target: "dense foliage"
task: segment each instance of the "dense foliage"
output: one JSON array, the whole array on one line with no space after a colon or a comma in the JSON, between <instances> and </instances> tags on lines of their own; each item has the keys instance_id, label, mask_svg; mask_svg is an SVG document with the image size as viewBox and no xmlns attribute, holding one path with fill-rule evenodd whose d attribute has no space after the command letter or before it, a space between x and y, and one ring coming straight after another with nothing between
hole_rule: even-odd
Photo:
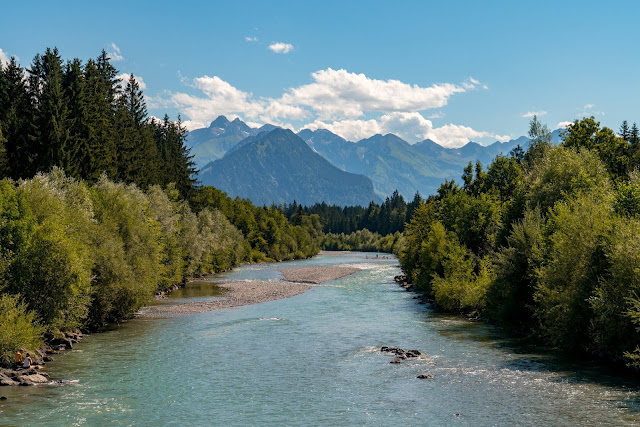
<instances>
[{"instance_id":1,"label":"dense foliage","mask_svg":"<svg viewBox=\"0 0 640 427\"><path fill-rule=\"evenodd\" d=\"M179 283L186 277L227 270L243 262L262 260L279 260L308 257L317 253L320 227L316 216L305 216L293 225L276 209L257 208L247 201L233 200L217 190L204 187L194 197L195 210L182 198L174 184L164 189L152 184L145 192L133 184L116 183L103 176L93 185L67 176L58 168L47 174L38 173L34 178L17 182L8 179L0 180L0 330L0 357L7 357L19 347L33 348L40 341L44 329L53 332L79 327L93 327L130 317L156 293Z\"/></svg>"},{"instance_id":2,"label":"dense foliage","mask_svg":"<svg viewBox=\"0 0 640 427\"><path fill-rule=\"evenodd\" d=\"M406 223L412 216L414 211L420 204L422 200L420 194L416 193L413 200L407 203L397 190L381 204L371 202L366 208L362 206L345 206L329 205L325 203L319 203L309 207L302 206L295 201L291 204L280 205L280 210L289 218L302 214L318 214L324 233L349 234L365 229L383 235L392 234L403 231Z\"/></svg>"},{"instance_id":3,"label":"dense foliage","mask_svg":"<svg viewBox=\"0 0 640 427\"><path fill-rule=\"evenodd\" d=\"M16 179L32 178L37 172L48 172L54 167L62 168L68 176L94 183L104 174L114 181L136 184L144 189L153 184L165 186L173 182L183 197L187 197L194 186L194 165L185 143L185 130L179 121L172 123L166 115L163 120L149 119L144 98L139 84L132 74L126 81L119 80L117 72L104 51L95 59L90 59L84 64L77 58L64 63L57 49L46 49L45 53L36 55L30 67L23 69L13 57L5 67L0 61L0 176Z\"/></svg>"},{"instance_id":4,"label":"dense foliage","mask_svg":"<svg viewBox=\"0 0 640 427\"><path fill-rule=\"evenodd\" d=\"M349 234L339 233L340 234L329 233L324 235L320 243L321 248L325 250L336 251L352 251L375 252L397 253L404 241L403 234L399 232L392 234L382 235L378 233L373 233L366 229L362 229Z\"/></svg>"},{"instance_id":5,"label":"dense foliage","mask_svg":"<svg viewBox=\"0 0 640 427\"><path fill-rule=\"evenodd\" d=\"M406 241L400 256L401 264L408 277L418 288L434 297L438 305L447 310L477 313L509 327L541 338L547 343L564 349L615 359L625 355L628 361L638 363L640 336L640 177L638 173L640 145L631 132L621 137L591 118L576 121L568 127L560 146L551 146L549 130L534 118L530 128L531 145L527 151L515 150L508 156L498 156L485 172L480 163L465 168L462 188L454 182L443 183L436 195L423 202L416 210L405 231Z\"/></svg>"}]
</instances>

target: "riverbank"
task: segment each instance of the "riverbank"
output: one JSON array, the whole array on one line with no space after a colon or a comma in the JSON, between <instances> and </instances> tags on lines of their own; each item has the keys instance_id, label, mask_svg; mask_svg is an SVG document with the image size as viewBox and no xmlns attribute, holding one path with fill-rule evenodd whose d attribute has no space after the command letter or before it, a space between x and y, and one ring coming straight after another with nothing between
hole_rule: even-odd
<instances>
[{"instance_id":1,"label":"riverbank","mask_svg":"<svg viewBox=\"0 0 640 427\"><path fill-rule=\"evenodd\" d=\"M209 301L190 302L170 305L149 305L144 307L137 313L135 317L157 318L177 316L261 303L296 296L312 288L311 284L318 284L348 276L360 270L359 268L335 265L331 266L322 266L287 268L279 270L283 276L283 280L275 281L232 281L214 284L226 290L223 296ZM54 360L50 355L66 349L71 349L73 344L79 341L83 336L78 330L50 342L47 346L43 347L34 358L35 368L30 370L14 369L0 369L0 386L45 384L49 382L47 374L41 370L47 362ZM176 287L171 290L179 289Z\"/></svg>"},{"instance_id":2,"label":"riverbank","mask_svg":"<svg viewBox=\"0 0 640 427\"><path fill-rule=\"evenodd\" d=\"M280 270L284 279L280 281L233 281L214 284L226 290L222 297L209 301L201 301L179 304L146 306L137 313L137 317L168 317L255 304L294 296L302 293L313 287L309 284L318 284L348 276L360 270L354 267L338 266L315 266L311 267L285 268Z\"/></svg>"}]
</instances>

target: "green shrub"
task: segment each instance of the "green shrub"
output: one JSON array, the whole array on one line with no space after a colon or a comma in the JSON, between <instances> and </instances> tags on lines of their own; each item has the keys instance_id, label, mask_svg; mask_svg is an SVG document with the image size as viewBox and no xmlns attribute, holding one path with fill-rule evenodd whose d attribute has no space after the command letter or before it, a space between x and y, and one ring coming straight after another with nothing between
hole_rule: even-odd
<instances>
[{"instance_id":1,"label":"green shrub","mask_svg":"<svg viewBox=\"0 0 640 427\"><path fill-rule=\"evenodd\" d=\"M32 351L40 347L43 343L42 338L44 328L36 321L36 317L34 312L27 309L26 305L20 302L17 295L12 296L7 294L0 295L0 365L7 366L12 363L13 357L17 350L22 349Z\"/></svg>"}]
</instances>

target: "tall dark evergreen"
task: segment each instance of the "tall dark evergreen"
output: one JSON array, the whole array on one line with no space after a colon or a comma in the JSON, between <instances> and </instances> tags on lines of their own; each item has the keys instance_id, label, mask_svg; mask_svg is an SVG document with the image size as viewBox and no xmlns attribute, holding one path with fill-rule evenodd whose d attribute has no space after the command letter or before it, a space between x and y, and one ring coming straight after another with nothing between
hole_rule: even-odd
<instances>
[{"instance_id":1,"label":"tall dark evergreen","mask_svg":"<svg viewBox=\"0 0 640 427\"><path fill-rule=\"evenodd\" d=\"M86 102L87 116L87 143L92 163L90 170L85 178L95 182L102 173L107 173L108 177L117 175L116 161L117 157L114 133L116 97L118 90L117 70L111 65L104 49L96 60L89 60L85 67Z\"/></svg>"},{"instance_id":2,"label":"tall dark evergreen","mask_svg":"<svg viewBox=\"0 0 640 427\"><path fill-rule=\"evenodd\" d=\"M9 176L9 165L5 145L6 140L3 136L2 131L2 127L0 124L0 180L8 176Z\"/></svg>"},{"instance_id":3,"label":"tall dark evergreen","mask_svg":"<svg viewBox=\"0 0 640 427\"><path fill-rule=\"evenodd\" d=\"M65 98L68 110L69 149L65 151L62 161L63 167L67 174L76 178L81 178L91 176L92 159L90 149L88 143L88 102L86 92L86 81L81 61L78 58L68 62L65 67L64 80Z\"/></svg>"},{"instance_id":4,"label":"tall dark evergreen","mask_svg":"<svg viewBox=\"0 0 640 427\"><path fill-rule=\"evenodd\" d=\"M69 146L68 113L63 88L63 64L57 48L51 49L47 48L44 55L36 55L29 71L29 90L34 107L35 115L34 119L37 129L36 140L33 147L38 155L37 169L41 171L47 171L56 166L64 168L68 165L62 159L68 158Z\"/></svg>"},{"instance_id":5,"label":"tall dark evergreen","mask_svg":"<svg viewBox=\"0 0 640 427\"><path fill-rule=\"evenodd\" d=\"M628 141L630 140L630 131L627 120L624 120L620 128L619 133L620 136L623 140Z\"/></svg>"},{"instance_id":6,"label":"tall dark evergreen","mask_svg":"<svg viewBox=\"0 0 640 427\"><path fill-rule=\"evenodd\" d=\"M636 123L634 122L630 130L630 134L629 141L632 145L638 145L640 142L640 136L638 127Z\"/></svg>"},{"instance_id":7,"label":"tall dark evergreen","mask_svg":"<svg viewBox=\"0 0 640 427\"><path fill-rule=\"evenodd\" d=\"M118 157L118 178L126 182L135 182L145 187L156 182L158 178L157 173L159 168L157 147L154 138L153 126L147 120L147 110L143 94L135 78L132 74L127 82L122 94L118 99L117 117L118 127L117 149Z\"/></svg>"},{"instance_id":8,"label":"tall dark evergreen","mask_svg":"<svg viewBox=\"0 0 640 427\"><path fill-rule=\"evenodd\" d=\"M3 125L3 132L6 139L6 148L10 171L10 176L15 179L31 177L37 169L36 160L36 151L32 146L35 127L33 123L33 113L27 89L24 69L19 66L15 58L11 58L10 63L1 69L0 87L0 121Z\"/></svg>"},{"instance_id":9,"label":"tall dark evergreen","mask_svg":"<svg viewBox=\"0 0 640 427\"><path fill-rule=\"evenodd\" d=\"M162 185L166 185L170 183L175 183L176 187L184 197L188 196L195 186L196 180L194 177L197 172L189 149L185 143L185 138L186 130L182 125L180 117L177 122L171 122L167 114L160 123L153 121L155 128L155 137L160 164L159 177L159 181Z\"/></svg>"}]
</instances>

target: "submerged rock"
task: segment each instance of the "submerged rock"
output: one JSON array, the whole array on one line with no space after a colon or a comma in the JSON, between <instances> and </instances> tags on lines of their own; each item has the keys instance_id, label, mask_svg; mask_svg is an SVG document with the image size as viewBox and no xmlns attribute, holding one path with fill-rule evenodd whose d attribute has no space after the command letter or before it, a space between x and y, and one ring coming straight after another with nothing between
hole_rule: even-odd
<instances>
[{"instance_id":1,"label":"submerged rock","mask_svg":"<svg viewBox=\"0 0 640 427\"><path fill-rule=\"evenodd\" d=\"M434 375L430 374L422 374L417 376L418 379L433 379L434 377Z\"/></svg>"}]
</instances>

